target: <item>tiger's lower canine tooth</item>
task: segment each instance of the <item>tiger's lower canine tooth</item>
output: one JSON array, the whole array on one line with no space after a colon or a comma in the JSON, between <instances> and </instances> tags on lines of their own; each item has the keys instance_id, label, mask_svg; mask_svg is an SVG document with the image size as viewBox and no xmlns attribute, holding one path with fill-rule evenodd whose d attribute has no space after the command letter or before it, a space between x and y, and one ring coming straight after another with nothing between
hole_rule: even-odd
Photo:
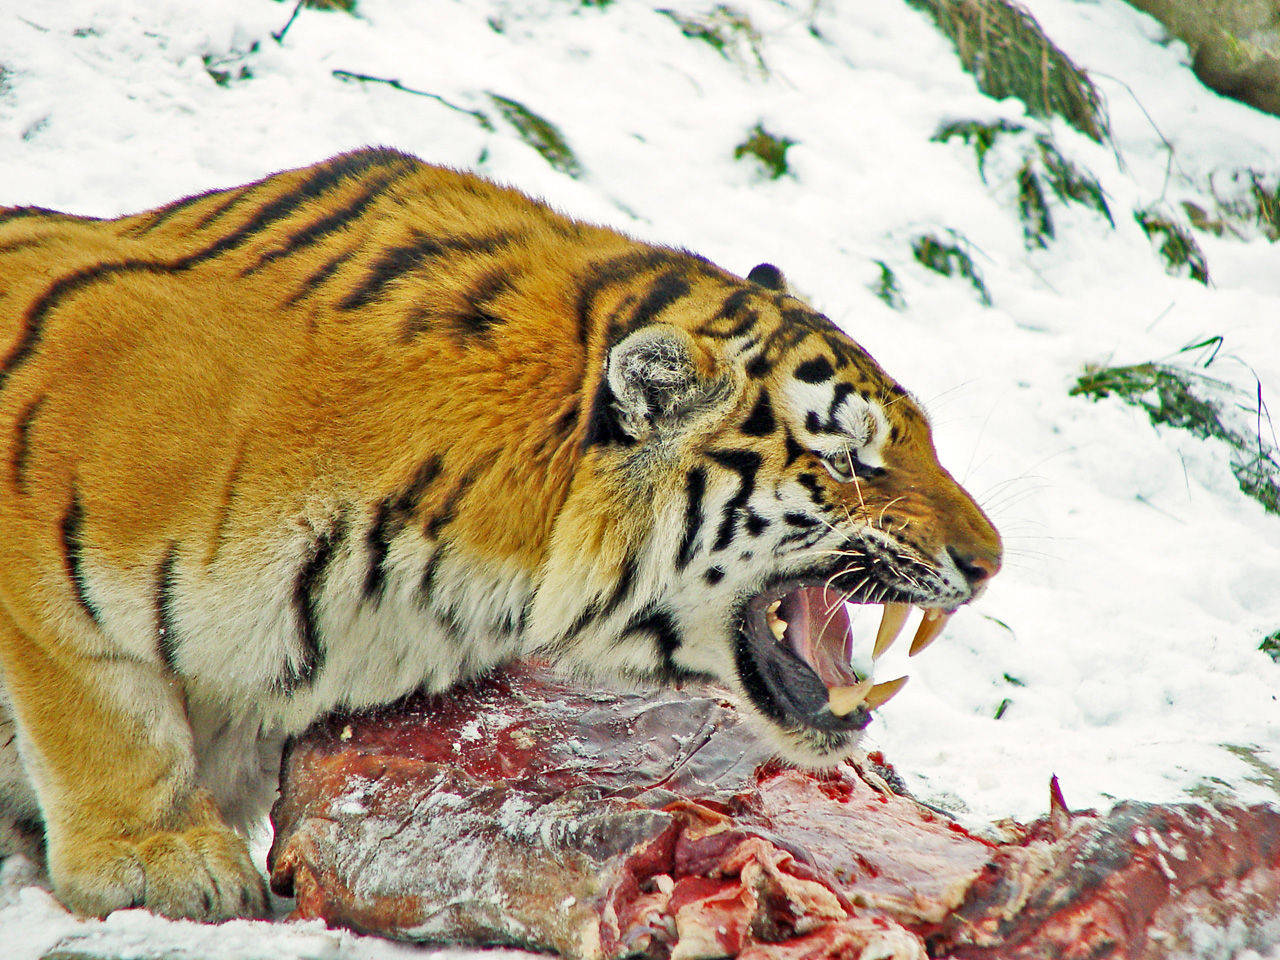
<instances>
[{"instance_id":1,"label":"tiger's lower canine tooth","mask_svg":"<svg viewBox=\"0 0 1280 960\"><path fill-rule=\"evenodd\" d=\"M869 678L854 685L830 688L828 692L829 699L828 708L834 715L841 717L846 716L864 702L869 691L874 689Z\"/></svg>"},{"instance_id":2,"label":"tiger's lower canine tooth","mask_svg":"<svg viewBox=\"0 0 1280 960\"><path fill-rule=\"evenodd\" d=\"M879 658L893 643L899 635L911 609L911 604L893 603L885 603L882 618L875 641L872 654L873 659Z\"/></svg>"},{"instance_id":3,"label":"tiger's lower canine tooth","mask_svg":"<svg viewBox=\"0 0 1280 960\"><path fill-rule=\"evenodd\" d=\"M869 710L875 710L882 706L898 693L904 687L908 680L908 676L903 676L892 680L877 684L868 691L865 698L865 704Z\"/></svg>"},{"instance_id":4,"label":"tiger's lower canine tooth","mask_svg":"<svg viewBox=\"0 0 1280 960\"><path fill-rule=\"evenodd\" d=\"M946 624L950 620L950 615L931 611L933 616L926 615L922 620L909 649L909 656L914 656L926 649L941 633Z\"/></svg>"}]
</instances>

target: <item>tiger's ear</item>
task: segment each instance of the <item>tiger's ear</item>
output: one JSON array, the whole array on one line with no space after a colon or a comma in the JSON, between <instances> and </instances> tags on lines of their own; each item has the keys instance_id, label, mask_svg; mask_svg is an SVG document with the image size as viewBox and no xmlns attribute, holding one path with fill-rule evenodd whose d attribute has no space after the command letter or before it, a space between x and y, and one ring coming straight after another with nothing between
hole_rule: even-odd
<instances>
[{"instance_id":1,"label":"tiger's ear","mask_svg":"<svg viewBox=\"0 0 1280 960\"><path fill-rule=\"evenodd\" d=\"M775 292L788 293L788 286L784 276L779 268L769 263L761 263L752 268L748 273L746 279Z\"/></svg>"},{"instance_id":2,"label":"tiger's ear","mask_svg":"<svg viewBox=\"0 0 1280 960\"><path fill-rule=\"evenodd\" d=\"M611 397L606 400L609 410L599 412L611 417L614 438L629 442L640 440L655 430L678 425L682 419L712 398L721 383L720 379L705 375L699 368L694 352L696 348L689 334L668 324L654 323L635 331L616 344L609 352L604 385Z\"/></svg>"}]
</instances>

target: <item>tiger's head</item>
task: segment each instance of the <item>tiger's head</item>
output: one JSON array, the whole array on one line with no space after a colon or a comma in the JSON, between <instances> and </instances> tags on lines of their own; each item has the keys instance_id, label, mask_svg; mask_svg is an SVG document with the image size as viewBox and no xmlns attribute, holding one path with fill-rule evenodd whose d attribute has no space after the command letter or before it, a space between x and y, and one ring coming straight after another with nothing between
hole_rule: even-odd
<instances>
[{"instance_id":1,"label":"tiger's head","mask_svg":"<svg viewBox=\"0 0 1280 960\"><path fill-rule=\"evenodd\" d=\"M908 393L835 324L787 292L777 268L761 264L744 280L687 276L648 297L659 305L639 322L612 331L600 358L580 465L555 529L547 579L535 605L535 619L556 621L545 649L591 673L641 681L717 680L733 690L790 759L811 764L832 763L853 749L874 708L898 690L892 682L874 687L850 665L852 634L846 603L885 605L876 649L892 643L913 605L924 612L911 651L931 643L953 610L977 597L1001 565L1001 538L979 506L938 462L927 418ZM638 316L644 308L622 301L613 314Z\"/></svg>"}]
</instances>

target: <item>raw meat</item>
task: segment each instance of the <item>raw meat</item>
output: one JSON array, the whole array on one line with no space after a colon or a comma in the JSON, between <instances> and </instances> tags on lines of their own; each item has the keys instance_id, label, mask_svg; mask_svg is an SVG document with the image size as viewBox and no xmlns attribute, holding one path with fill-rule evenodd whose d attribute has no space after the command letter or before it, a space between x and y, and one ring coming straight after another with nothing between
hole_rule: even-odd
<instances>
[{"instance_id":1,"label":"raw meat","mask_svg":"<svg viewBox=\"0 0 1280 960\"><path fill-rule=\"evenodd\" d=\"M891 768L873 758L820 774L778 766L728 703L709 693L602 694L527 665L444 696L415 698L386 711L320 723L292 745L284 764L270 863L273 889L297 897L296 915L400 939L521 947L590 960L637 956L678 960L731 956L754 960L973 958L1165 958L1213 943L1215 960L1280 942L1280 812L1267 807L1118 805L1110 815L1070 814L1060 802L1031 826L1000 825L1000 841L976 835L903 793Z\"/></svg>"}]
</instances>

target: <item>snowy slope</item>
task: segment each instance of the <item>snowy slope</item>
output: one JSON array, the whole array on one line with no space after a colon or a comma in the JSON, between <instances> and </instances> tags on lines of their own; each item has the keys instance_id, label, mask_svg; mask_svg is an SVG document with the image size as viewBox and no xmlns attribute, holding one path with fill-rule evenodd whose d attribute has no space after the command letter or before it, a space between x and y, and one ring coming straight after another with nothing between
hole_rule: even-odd
<instances>
[{"instance_id":1,"label":"snowy slope","mask_svg":"<svg viewBox=\"0 0 1280 960\"><path fill-rule=\"evenodd\" d=\"M366 143L384 143L518 185L574 215L699 252L740 273L768 259L926 403L944 462L987 505L1009 544L1007 569L924 657L887 663L914 677L869 732L918 793L974 822L1041 813L1055 772L1072 806L1106 806L1119 796L1172 802L1204 789L1229 790L1244 801L1280 800L1280 669L1257 646L1280 627L1280 519L1240 493L1221 444L1150 425L1144 413L1113 400L1096 403L1067 393L1086 364L1195 359L1179 349L1219 335L1223 346L1205 372L1280 409L1280 249L1261 237L1199 234L1213 284L1170 275L1131 213L1155 205L1178 214L1183 199L1211 209L1210 182L1226 190L1232 170L1280 171L1280 121L1210 93L1189 72L1186 50L1121 1L1025 0L1050 35L1092 76L1108 104L1114 143L1102 147L1064 125L1027 118L1021 103L984 98L933 24L899 0L866 3L740 0L759 36L717 52L646 3L618 0L602 9L569 0L360 0L358 16L305 10L277 43L293 4L262 1L29 0L0 12L0 204L35 204L102 216L141 209L209 187L230 185ZM0 872L0 955L26 960L71 935L126 953L143 941L176 957L400 957L420 952L337 933L238 922L215 931L130 913L91 923L70 919L32 880L28 865L11 860ZM1033 133L1047 133L1065 157L1100 180L1116 225L1083 205L1053 205L1057 236L1043 249L1026 249L1012 174ZM489 94L517 100L559 127L583 170L577 179L557 170L521 140ZM928 272L911 257L913 238L963 236L993 301L986 306L969 282ZM991 153L984 181L969 146L930 139L944 121L1013 121L1029 128ZM756 124L798 143L787 152L791 173L776 180L732 153ZM897 311L874 296L882 262L895 273L906 306ZM340 79L334 70L398 81L400 86ZM711 1L669 3L682 14L705 14Z\"/></svg>"}]
</instances>

